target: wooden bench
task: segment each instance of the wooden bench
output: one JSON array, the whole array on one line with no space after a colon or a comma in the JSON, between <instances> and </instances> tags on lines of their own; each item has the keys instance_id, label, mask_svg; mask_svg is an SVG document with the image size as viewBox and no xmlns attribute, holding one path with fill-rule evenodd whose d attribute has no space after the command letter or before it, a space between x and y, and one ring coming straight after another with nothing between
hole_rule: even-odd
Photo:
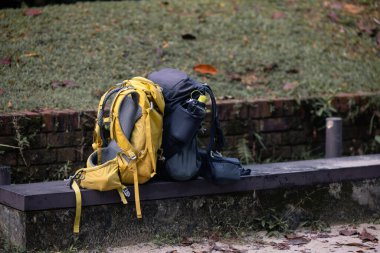
<instances>
[{"instance_id":1,"label":"wooden bench","mask_svg":"<svg viewBox=\"0 0 380 253\"><path fill-rule=\"evenodd\" d=\"M247 206L254 216L254 206L249 206L257 196L252 196L253 191L261 192L272 189L296 189L301 190L298 197L307 192L308 186L328 185L332 183L347 181L351 182L380 177L380 155L359 156L264 164L255 164L244 167L251 169L251 174L242 178L239 182L226 185L216 185L201 178L185 182L159 181L155 180L140 186L140 197L142 201L143 215L142 221L138 221L134 216L134 204L123 206L116 191L100 192L92 190L82 189L83 204L84 208L80 235L75 237L72 232L72 227L74 215L75 197L73 192L64 181L59 181L0 186L0 227L2 235L12 244L23 249L66 247L76 242L80 242L84 245L92 245L92 241L96 240L95 245L104 244L106 236L114 236L120 239L125 237L119 244L130 243L152 239L152 235L159 234L164 227L168 230L172 229L175 235L186 234L192 230L204 229L201 219L207 220L206 228L212 224L208 221L212 218L211 207L206 208L212 201L215 215L220 212L224 215L241 210ZM222 202L227 199L232 202L230 211ZM375 187L380 187L376 179L370 184ZM133 202L133 189L131 189L132 196L127 200ZM285 198L282 205L292 202ZM208 216L200 219L202 215ZM241 213L247 214L247 210Z\"/></svg>"}]
</instances>

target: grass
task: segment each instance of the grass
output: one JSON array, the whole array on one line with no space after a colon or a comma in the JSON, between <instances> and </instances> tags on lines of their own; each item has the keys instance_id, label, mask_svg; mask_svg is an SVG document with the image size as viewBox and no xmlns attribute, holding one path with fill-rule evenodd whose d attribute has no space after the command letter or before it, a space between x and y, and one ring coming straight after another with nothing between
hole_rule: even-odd
<instances>
[{"instance_id":1,"label":"grass","mask_svg":"<svg viewBox=\"0 0 380 253\"><path fill-rule=\"evenodd\" d=\"M231 96L244 99L251 98L302 97L314 95L329 96L341 92L380 91L380 50L375 37L359 31L358 22L363 22L378 30L380 26L372 20L380 20L380 3L374 0L356 1L355 5L365 9L357 15L341 9L325 5L328 1L237 0L233 1L216 1L206 0L188 1L173 1L80 2L68 5L52 5L41 8L43 14L32 17L24 15L25 8L0 10L0 59L10 60L11 64L0 64L0 111L5 112L28 109L57 108L96 109L99 97L110 85L137 75L145 76L150 72L163 67L174 67L184 70L192 76L210 84L218 96ZM215 76L199 75L193 71L193 66L201 63L210 64L219 69ZM79 87L53 88L52 82L72 79ZM188 33L195 36L197 40L184 40L181 36ZM333 22L327 15L333 11L340 20Z\"/></svg>"}]
</instances>

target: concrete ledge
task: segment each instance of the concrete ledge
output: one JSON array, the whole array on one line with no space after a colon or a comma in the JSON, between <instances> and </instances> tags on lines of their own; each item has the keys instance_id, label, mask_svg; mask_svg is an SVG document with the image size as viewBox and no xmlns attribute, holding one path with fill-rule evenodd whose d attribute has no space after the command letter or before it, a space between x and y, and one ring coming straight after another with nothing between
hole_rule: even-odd
<instances>
[{"instance_id":1,"label":"concrete ledge","mask_svg":"<svg viewBox=\"0 0 380 253\"><path fill-rule=\"evenodd\" d=\"M184 182L152 181L144 185L140 185L140 196L141 200L153 200L204 195L227 193L279 188L284 187L298 186L337 182L348 180L357 180L380 177L380 155L367 155L365 156L358 156L324 159L254 165L249 165L245 167L251 169L251 175L243 178L239 182L226 185L216 185L200 178L196 180ZM2 204L23 211L43 210L61 208L68 208L75 207L75 196L72 190L68 187L64 181L49 182L0 186L0 204ZM84 206L119 203L120 199L116 191L104 192L82 189L83 203ZM134 202L132 185L130 191L132 194L128 201Z\"/></svg>"},{"instance_id":2,"label":"concrete ledge","mask_svg":"<svg viewBox=\"0 0 380 253\"><path fill-rule=\"evenodd\" d=\"M1 186L0 197L0 230L6 240L11 244L23 250L42 249L61 249L74 245L78 247L120 246L162 238L169 238L185 236L204 235L216 232L246 231L251 232L261 228L261 220L273 222L273 215L281 219L283 228L295 228L303 221L326 222L368 221L372 218L377 218L380 210L380 179L365 179L380 177L380 155L364 156L259 165L253 166L252 174L233 185L217 186L200 179L184 183L172 182L152 182L141 187L143 220L138 221L135 216L135 210L133 202L126 206L120 204L115 192L100 193L83 189L83 196L86 205L83 209L80 234L75 236L72 231L75 210L73 192L60 182L53 182L36 184ZM50 187L36 187L43 185Z\"/></svg>"}]
</instances>

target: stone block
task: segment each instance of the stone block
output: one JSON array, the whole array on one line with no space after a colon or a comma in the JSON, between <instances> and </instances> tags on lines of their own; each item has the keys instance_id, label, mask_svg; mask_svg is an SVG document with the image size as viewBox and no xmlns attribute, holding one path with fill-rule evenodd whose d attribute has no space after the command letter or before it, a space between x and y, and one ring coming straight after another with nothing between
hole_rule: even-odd
<instances>
[{"instance_id":1,"label":"stone block","mask_svg":"<svg viewBox=\"0 0 380 253\"><path fill-rule=\"evenodd\" d=\"M47 145L50 147L62 147L75 146L79 146L82 144L83 140L83 135L81 131L77 131L75 132L52 133L48 133L47 136Z\"/></svg>"}]
</instances>

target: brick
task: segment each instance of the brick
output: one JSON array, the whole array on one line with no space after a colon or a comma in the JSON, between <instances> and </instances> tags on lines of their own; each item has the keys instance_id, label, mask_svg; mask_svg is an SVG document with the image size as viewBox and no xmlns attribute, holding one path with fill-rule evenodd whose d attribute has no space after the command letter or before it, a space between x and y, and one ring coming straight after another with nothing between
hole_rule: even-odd
<instances>
[{"instance_id":1,"label":"brick","mask_svg":"<svg viewBox=\"0 0 380 253\"><path fill-rule=\"evenodd\" d=\"M52 149L38 149L34 150L24 150L23 153L27 163L31 165L46 164L52 163L56 162L56 150ZM21 157L19 157L18 162L18 164L24 164L24 162Z\"/></svg>"},{"instance_id":2,"label":"brick","mask_svg":"<svg viewBox=\"0 0 380 253\"><path fill-rule=\"evenodd\" d=\"M68 148L60 148L56 150L57 156L57 162L66 162L68 161L73 162L77 160L77 154L76 147L70 147Z\"/></svg>"},{"instance_id":3,"label":"brick","mask_svg":"<svg viewBox=\"0 0 380 253\"><path fill-rule=\"evenodd\" d=\"M288 132L281 133L282 145L293 145L302 144L310 142L310 138L305 131L286 131Z\"/></svg>"},{"instance_id":4,"label":"brick","mask_svg":"<svg viewBox=\"0 0 380 253\"><path fill-rule=\"evenodd\" d=\"M18 165L18 161L19 151L18 149L13 149L15 150L10 150L5 152L2 154L0 154L0 165L8 165L12 167Z\"/></svg>"},{"instance_id":5,"label":"brick","mask_svg":"<svg viewBox=\"0 0 380 253\"><path fill-rule=\"evenodd\" d=\"M47 136L47 145L50 147L61 147L74 146L78 146L82 144L83 138L81 130L76 132L52 133L48 133Z\"/></svg>"},{"instance_id":6,"label":"brick","mask_svg":"<svg viewBox=\"0 0 380 253\"><path fill-rule=\"evenodd\" d=\"M299 107L295 101L293 100L288 100L280 99L272 102L272 107L271 112L272 110L271 116L274 117L292 116L295 112L297 107L298 108Z\"/></svg>"},{"instance_id":7,"label":"brick","mask_svg":"<svg viewBox=\"0 0 380 253\"><path fill-rule=\"evenodd\" d=\"M55 131L55 123L56 111L52 110L45 110L41 112L42 120L42 128L44 132L51 132Z\"/></svg>"},{"instance_id":8,"label":"brick","mask_svg":"<svg viewBox=\"0 0 380 253\"><path fill-rule=\"evenodd\" d=\"M262 141L265 146L268 147L276 145L280 145L283 144L282 135L282 133L263 133L265 134L260 134L261 138L262 136Z\"/></svg>"},{"instance_id":9,"label":"brick","mask_svg":"<svg viewBox=\"0 0 380 253\"><path fill-rule=\"evenodd\" d=\"M14 136L0 136L0 144L13 146L17 147L18 145L17 141L15 140ZM6 150L10 148L5 147L1 147L0 145L0 150Z\"/></svg>"},{"instance_id":10,"label":"brick","mask_svg":"<svg viewBox=\"0 0 380 253\"><path fill-rule=\"evenodd\" d=\"M30 149L45 148L47 147L47 135L44 133L39 133L41 134L32 135L28 137L29 143L29 147Z\"/></svg>"},{"instance_id":11,"label":"brick","mask_svg":"<svg viewBox=\"0 0 380 253\"><path fill-rule=\"evenodd\" d=\"M264 119L260 121L260 132L268 132L285 131L291 129L291 123L289 118L267 118L269 119Z\"/></svg>"},{"instance_id":12,"label":"brick","mask_svg":"<svg viewBox=\"0 0 380 253\"><path fill-rule=\"evenodd\" d=\"M6 115L2 114L1 116L0 114L0 135L5 136L10 135L14 135L13 119L13 116L8 114Z\"/></svg>"},{"instance_id":13,"label":"brick","mask_svg":"<svg viewBox=\"0 0 380 253\"><path fill-rule=\"evenodd\" d=\"M255 102L248 105L248 114L249 118L253 119L264 118L270 117L272 112L271 105L269 101L257 101L259 102Z\"/></svg>"},{"instance_id":14,"label":"brick","mask_svg":"<svg viewBox=\"0 0 380 253\"><path fill-rule=\"evenodd\" d=\"M84 111L79 114L79 122L78 124L82 130L86 131L93 130L95 125L96 119L97 116L95 111L91 110L87 111Z\"/></svg>"}]
</instances>

